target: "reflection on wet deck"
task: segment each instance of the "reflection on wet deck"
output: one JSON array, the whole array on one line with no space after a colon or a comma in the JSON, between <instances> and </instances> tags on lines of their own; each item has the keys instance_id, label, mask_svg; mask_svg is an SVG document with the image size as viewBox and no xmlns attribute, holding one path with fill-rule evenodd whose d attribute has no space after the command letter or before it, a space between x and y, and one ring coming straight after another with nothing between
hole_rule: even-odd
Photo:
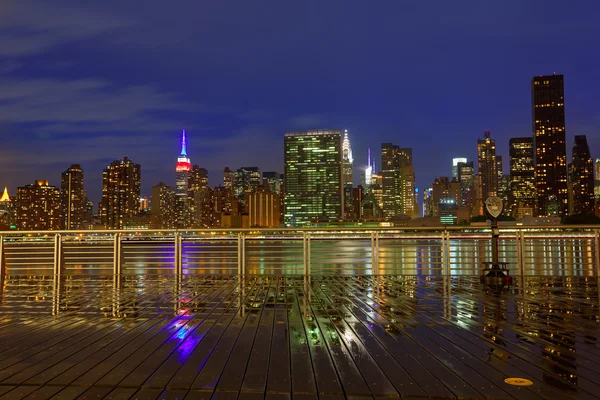
<instances>
[{"instance_id":1,"label":"reflection on wet deck","mask_svg":"<svg viewBox=\"0 0 600 400\"><path fill-rule=\"evenodd\" d=\"M474 278L434 278L398 276L374 277L370 276L286 277L247 276L243 278L223 276L168 277L160 276L130 276L115 280L104 277L63 277L58 281L50 277L7 277L0 287L0 399L88 398L139 399L212 398L296 398L301 399L357 397L520 398L568 399L573 398L597 398L600 392L599 291L597 278L525 278L508 289L484 287ZM526 378L534 384L523 387L509 385L503 381L509 377Z\"/></svg>"}]
</instances>

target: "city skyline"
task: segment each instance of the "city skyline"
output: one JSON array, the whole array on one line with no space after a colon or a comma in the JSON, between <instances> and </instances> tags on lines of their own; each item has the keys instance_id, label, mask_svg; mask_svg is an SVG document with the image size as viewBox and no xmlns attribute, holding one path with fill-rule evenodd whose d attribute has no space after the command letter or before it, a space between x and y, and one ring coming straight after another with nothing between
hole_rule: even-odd
<instances>
[{"instance_id":1,"label":"city skyline","mask_svg":"<svg viewBox=\"0 0 600 400\"><path fill-rule=\"evenodd\" d=\"M146 1L143 9L111 0L103 3L8 1L0 27L4 38L0 68L0 134L3 139L0 160L0 183L14 193L17 186L39 179L49 179L56 187L59 174L72 163L84 167L90 196L96 204L100 196L101 169L111 161L127 156L144 166L143 194L149 195L152 184L173 179L170 154L178 154L178 144L173 139L184 126L195 139L188 149L195 163L209 170L212 182L227 164L234 170L240 166L259 165L265 171L282 170L282 133L293 130L340 128L350 131L355 166L366 165L367 148L375 149L387 141L414 150L417 187L422 189L437 176L450 175L447 160L458 157L476 158L473 137L491 129L507 171L508 139L531 135L530 77L555 72L565 75L565 89L567 149L572 148L574 135L587 135L591 154L597 156L600 142L595 101L598 83L594 79L597 54L591 52L600 29L596 23L600 5L585 1L572 5L550 1L541 6L511 0L500 4L452 5L441 1L411 5L395 4L372 6L355 1L332 3L275 4L268 8L240 2L233 9L222 4L191 4L165 8L163 2ZM561 57L547 58L559 47Z\"/></svg>"}]
</instances>

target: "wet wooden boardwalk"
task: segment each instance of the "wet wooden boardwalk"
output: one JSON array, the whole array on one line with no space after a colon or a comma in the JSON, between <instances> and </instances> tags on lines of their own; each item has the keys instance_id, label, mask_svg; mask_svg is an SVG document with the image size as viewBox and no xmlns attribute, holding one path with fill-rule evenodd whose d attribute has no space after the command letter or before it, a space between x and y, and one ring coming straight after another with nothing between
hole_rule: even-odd
<instances>
[{"instance_id":1,"label":"wet wooden boardwalk","mask_svg":"<svg viewBox=\"0 0 600 400\"><path fill-rule=\"evenodd\" d=\"M205 276L177 278L155 277L126 277L117 282L104 278L64 277L60 279L10 276L0 286L0 399L99 399L251 399L432 398L555 399L600 398L600 322L597 278L529 278L504 291L482 286L473 278L382 277L340 276L305 278L301 276L276 277L256 276L237 277ZM511 386L503 380L512 377L529 379L533 384L526 387Z\"/></svg>"}]
</instances>

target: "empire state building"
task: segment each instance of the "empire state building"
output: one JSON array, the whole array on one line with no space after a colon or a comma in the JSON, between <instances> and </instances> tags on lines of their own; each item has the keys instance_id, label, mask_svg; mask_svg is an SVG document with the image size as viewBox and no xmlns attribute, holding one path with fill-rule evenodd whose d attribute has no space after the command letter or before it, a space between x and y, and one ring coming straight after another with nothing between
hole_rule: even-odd
<instances>
[{"instance_id":1,"label":"empire state building","mask_svg":"<svg viewBox=\"0 0 600 400\"><path fill-rule=\"evenodd\" d=\"M177 159L176 168L176 186L175 191L177 203L177 226L181 228L189 226L190 216L190 210L188 196L189 179L191 168L191 161L187 154L186 141L186 132L183 128L181 139L181 152Z\"/></svg>"}]
</instances>

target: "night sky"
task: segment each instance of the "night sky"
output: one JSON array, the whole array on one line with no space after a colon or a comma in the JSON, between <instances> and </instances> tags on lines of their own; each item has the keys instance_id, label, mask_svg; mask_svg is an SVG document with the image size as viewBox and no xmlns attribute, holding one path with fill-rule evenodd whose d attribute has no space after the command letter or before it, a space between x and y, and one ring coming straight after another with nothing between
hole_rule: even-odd
<instances>
[{"instance_id":1,"label":"night sky","mask_svg":"<svg viewBox=\"0 0 600 400\"><path fill-rule=\"evenodd\" d=\"M532 135L530 82L533 75L564 73L568 153L570 157L574 135L587 134L593 158L600 156L600 71L600 4L598 0L412 1L163 1L48 1L1 0L0 9L0 186L8 186L11 195L21 186L42 178L59 187L61 171L78 162L86 173L86 188L95 205L100 198L102 169L112 160L128 156L142 166L142 193L149 195L153 186L162 180L173 187L181 127L188 132L188 152L193 163L209 169L209 185L221 184L223 167L259 166L262 171L283 171L283 135L285 131L326 128L349 129L355 160L355 183L366 162L367 147L373 148L379 167L382 141L412 148L418 188L422 189L437 177L451 175L451 158L463 156L476 160L476 140L489 128L508 171L508 138Z\"/></svg>"}]
</instances>

